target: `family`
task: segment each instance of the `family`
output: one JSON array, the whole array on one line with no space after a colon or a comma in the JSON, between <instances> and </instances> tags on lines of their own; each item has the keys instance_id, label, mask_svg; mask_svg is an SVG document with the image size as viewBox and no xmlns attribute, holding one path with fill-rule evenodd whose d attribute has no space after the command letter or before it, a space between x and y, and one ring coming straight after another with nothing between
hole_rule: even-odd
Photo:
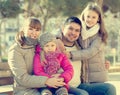
<instances>
[{"instance_id":1,"label":"family","mask_svg":"<svg viewBox=\"0 0 120 95\"><path fill-rule=\"evenodd\" d=\"M61 29L54 34L48 32L42 33L41 30L42 26L40 21L36 18L29 18L25 21L24 25L18 33L15 38L15 42L10 48L8 54L8 63L13 74L14 79L14 83L13 87L14 91L14 95L116 95L116 91L115 87L111 84L106 82L108 78L107 71L105 67L105 60L104 53L105 47L107 43L107 33L104 24L102 12L100 7L95 3L89 3L82 13L80 19L76 17L68 17L64 23Z\"/></svg>"}]
</instances>

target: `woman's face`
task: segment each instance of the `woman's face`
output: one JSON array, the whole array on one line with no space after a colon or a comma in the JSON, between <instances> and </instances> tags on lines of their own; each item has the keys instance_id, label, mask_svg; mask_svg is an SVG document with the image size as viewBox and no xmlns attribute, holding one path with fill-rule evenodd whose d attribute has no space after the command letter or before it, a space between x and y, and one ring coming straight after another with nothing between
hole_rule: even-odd
<instances>
[{"instance_id":1,"label":"woman's face","mask_svg":"<svg viewBox=\"0 0 120 95\"><path fill-rule=\"evenodd\" d=\"M27 28L26 26L25 35L25 36L29 37L33 39L37 39L39 37L41 30L42 29L31 28L33 27L28 26Z\"/></svg>"},{"instance_id":2,"label":"woman's face","mask_svg":"<svg viewBox=\"0 0 120 95\"><path fill-rule=\"evenodd\" d=\"M92 10L89 10L85 12L84 15L85 24L86 24L88 28L89 26L89 28L93 26L99 21L99 17L98 13Z\"/></svg>"}]
</instances>

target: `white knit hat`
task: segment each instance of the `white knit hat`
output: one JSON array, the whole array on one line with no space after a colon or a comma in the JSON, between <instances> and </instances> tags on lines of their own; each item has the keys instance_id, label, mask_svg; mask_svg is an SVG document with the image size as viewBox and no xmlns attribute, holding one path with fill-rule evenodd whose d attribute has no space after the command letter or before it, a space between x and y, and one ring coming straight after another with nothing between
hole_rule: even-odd
<instances>
[{"instance_id":1,"label":"white knit hat","mask_svg":"<svg viewBox=\"0 0 120 95\"><path fill-rule=\"evenodd\" d=\"M54 35L49 32L47 32L43 33L40 37L39 42L41 47L44 47L44 45L51 41L55 40L56 38Z\"/></svg>"}]
</instances>

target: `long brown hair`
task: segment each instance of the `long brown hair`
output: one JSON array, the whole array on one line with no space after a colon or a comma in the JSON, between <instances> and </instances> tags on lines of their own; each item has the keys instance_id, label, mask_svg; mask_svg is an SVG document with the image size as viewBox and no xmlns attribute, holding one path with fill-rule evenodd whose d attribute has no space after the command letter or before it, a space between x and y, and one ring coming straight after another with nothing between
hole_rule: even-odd
<instances>
[{"instance_id":1,"label":"long brown hair","mask_svg":"<svg viewBox=\"0 0 120 95\"><path fill-rule=\"evenodd\" d=\"M89 10L95 11L99 16L99 21L98 22L100 25L99 34L101 37L103 42L106 44L107 42L108 35L106 30L105 27L103 18L103 14L101 8L98 4L93 2L89 2L89 3L86 8L85 8L81 14L81 20L84 21L84 13Z\"/></svg>"},{"instance_id":2,"label":"long brown hair","mask_svg":"<svg viewBox=\"0 0 120 95\"><path fill-rule=\"evenodd\" d=\"M41 30L41 23L38 19L34 18L28 18L25 22L25 23L22 28L17 34L15 38L15 40L19 42L22 47L25 43L24 40L25 37L24 34L24 30L26 26L28 26L36 29Z\"/></svg>"}]
</instances>

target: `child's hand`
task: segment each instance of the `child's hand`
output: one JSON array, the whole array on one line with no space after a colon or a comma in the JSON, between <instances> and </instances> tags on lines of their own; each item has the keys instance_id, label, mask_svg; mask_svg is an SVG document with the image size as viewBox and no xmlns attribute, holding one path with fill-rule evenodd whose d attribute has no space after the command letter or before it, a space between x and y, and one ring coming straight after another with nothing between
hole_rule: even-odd
<instances>
[{"instance_id":1,"label":"child's hand","mask_svg":"<svg viewBox=\"0 0 120 95\"><path fill-rule=\"evenodd\" d=\"M59 78L59 76L62 74L54 74L50 77L54 77Z\"/></svg>"}]
</instances>

